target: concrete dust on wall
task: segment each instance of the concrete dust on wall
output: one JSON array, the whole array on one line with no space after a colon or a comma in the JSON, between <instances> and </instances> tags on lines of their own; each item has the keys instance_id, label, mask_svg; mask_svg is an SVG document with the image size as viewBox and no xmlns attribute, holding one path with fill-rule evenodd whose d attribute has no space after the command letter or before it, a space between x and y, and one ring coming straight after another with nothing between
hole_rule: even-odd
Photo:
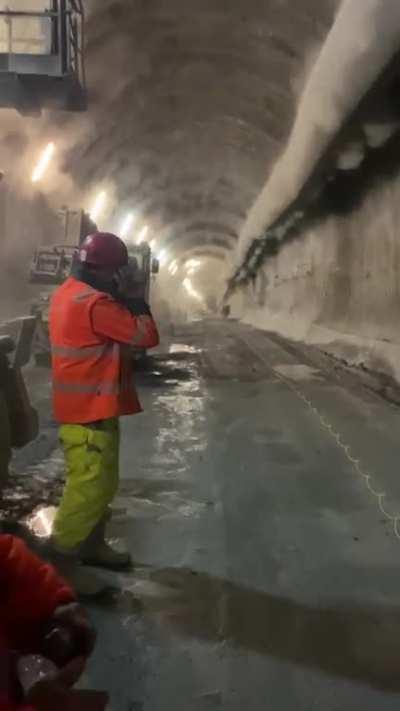
<instances>
[{"instance_id":1,"label":"concrete dust on wall","mask_svg":"<svg viewBox=\"0 0 400 711\"><path fill-rule=\"evenodd\" d=\"M315 344L349 362L389 374L400 381L400 334L398 325L400 310L400 239L398 233L400 221L400 187L399 170L375 180L361 203L350 212L328 218L281 246L279 253L268 258L252 283L237 293L231 300L233 314L258 327L277 332L287 337ZM400 3L396 0L344 0L330 34L312 71L299 105L296 121L286 150L250 213L241 235L238 256L239 264L253 238L259 237L295 198L328 144L347 117L398 49L400 41ZM365 140L371 148L382 146L398 127L389 124L380 126L364 126ZM338 157L338 168L344 171L356 168L364 158L362 147L356 144L347 146L346 152Z\"/></svg>"},{"instance_id":2,"label":"concrete dust on wall","mask_svg":"<svg viewBox=\"0 0 400 711\"><path fill-rule=\"evenodd\" d=\"M400 38L400 3L396 0L343 0L334 25L313 67L298 106L297 115L287 147L251 210L241 233L237 258L239 265L252 240L259 237L296 197L331 139L388 62L398 49Z\"/></svg>"},{"instance_id":3,"label":"concrete dust on wall","mask_svg":"<svg viewBox=\"0 0 400 711\"><path fill-rule=\"evenodd\" d=\"M400 214L400 179L396 178L390 182L379 184L369 193L361 206L350 215L330 218L318 227L303 234L300 239L286 245L277 256L269 260L260 272L254 284L235 296L231 303L235 314L254 326L277 332L292 339L312 343L356 365L363 365L371 369L388 373L400 381L400 238L399 234Z\"/></svg>"}]
</instances>

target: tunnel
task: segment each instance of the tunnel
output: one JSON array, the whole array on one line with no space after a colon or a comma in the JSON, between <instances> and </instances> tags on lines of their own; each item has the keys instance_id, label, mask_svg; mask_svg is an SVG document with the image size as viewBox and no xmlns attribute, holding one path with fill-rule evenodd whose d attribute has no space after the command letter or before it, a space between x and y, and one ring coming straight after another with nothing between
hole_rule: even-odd
<instances>
[{"instance_id":1,"label":"tunnel","mask_svg":"<svg viewBox=\"0 0 400 711\"><path fill-rule=\"evenodd\" d=\"M103 711L220 711L398 709L400 490L398 471L400 418L400 0L9 0L0 3L0 480L0 710L61 708Z\"/></svg>"}]
</instances>

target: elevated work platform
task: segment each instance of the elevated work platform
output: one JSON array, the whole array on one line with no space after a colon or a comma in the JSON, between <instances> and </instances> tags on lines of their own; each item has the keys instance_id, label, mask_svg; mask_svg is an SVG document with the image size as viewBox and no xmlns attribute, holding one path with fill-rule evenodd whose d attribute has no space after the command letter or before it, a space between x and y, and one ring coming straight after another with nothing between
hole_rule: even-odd
<instances>
[{"instance_id":1,"label":"elevated work platform","mask_svg":"<svg viewBox=\"0 0 400 711\"><path fill-rule=\"evenodd\" d=\"M44 0L35 3L31 2L14 2L11 10L9 1L0 3L0 108L15 108L23 113L38 113L44 108L54 108L71 111L84 111L87 106L83 45L83 27L84 19L82 0ZM25 8L31 5L34 9L20 9L22 4Z\"/></svg>"}]
</instances>

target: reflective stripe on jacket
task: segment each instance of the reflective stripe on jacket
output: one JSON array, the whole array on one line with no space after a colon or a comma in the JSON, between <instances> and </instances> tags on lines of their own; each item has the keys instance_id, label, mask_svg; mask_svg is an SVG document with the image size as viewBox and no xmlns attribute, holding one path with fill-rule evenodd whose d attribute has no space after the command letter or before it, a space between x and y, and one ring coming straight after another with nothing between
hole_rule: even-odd
<instances>
[{"instance_id":1,"label":"reflective stripe on jacket","mask_svg":"<svg viewBox=\"0 0 400 711\"><path fill-rule=\"evenodd\" d=\"M81 424L140 412L141 408L133 382L131 346L147 348L155 347L158 343L158 332L151 316L132 316L128 310L106 294L90 287L70 276L54 294L50 305L49 322L53 372L53 397L55 416L60 423Z\"/></svg>"}]
</instances>

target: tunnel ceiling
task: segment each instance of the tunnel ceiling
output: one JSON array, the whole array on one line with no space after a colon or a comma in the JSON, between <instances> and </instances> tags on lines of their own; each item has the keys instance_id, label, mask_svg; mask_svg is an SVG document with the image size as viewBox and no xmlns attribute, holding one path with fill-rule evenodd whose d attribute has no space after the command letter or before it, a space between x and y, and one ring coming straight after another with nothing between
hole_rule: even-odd
<instances>
[{"instance_id":1,"label":"tunnel ceiling","mask_svg":"<svg viewBox=\"0 0 400 711\"><path fill-rule=\"evenodd\" d=\"M68 155L65 167L84 189L106 180L114 181L117 191L119 209L135 209L171 247L186 249L213 243L220 249L233 247L247 212L284 145L294 118L296 101L307 66L331 27L339 0L217 0L123 0L119 1L97 0L89 7L87 26L87 78L90 91L89 128L83 132ZM79 125L74 117L64 119L66 130Z\"/></svg>"}]
</instances>

